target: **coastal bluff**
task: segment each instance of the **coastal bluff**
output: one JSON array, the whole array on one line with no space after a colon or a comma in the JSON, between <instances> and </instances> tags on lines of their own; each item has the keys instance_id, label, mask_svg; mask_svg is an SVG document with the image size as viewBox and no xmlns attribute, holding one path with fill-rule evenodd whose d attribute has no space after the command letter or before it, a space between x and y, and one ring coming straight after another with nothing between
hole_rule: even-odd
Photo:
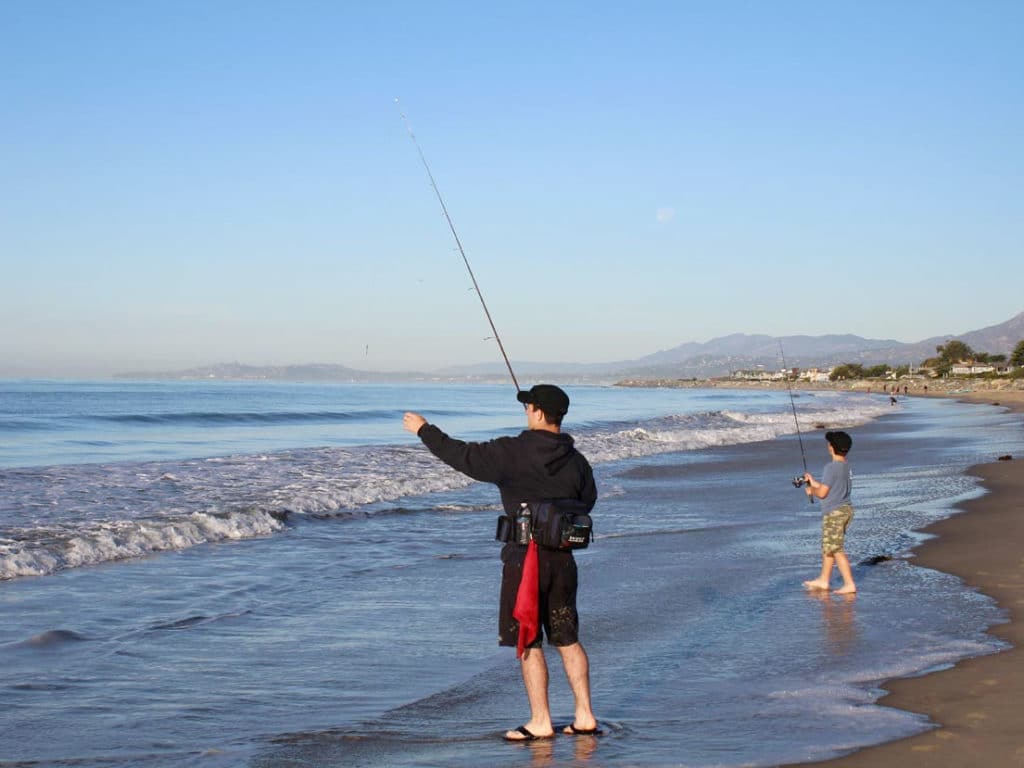
<instances>
[{"instance_id":1,"label":"coastal bluff","mask_svg":"<svg viewBox=\"0 0 1024 768\"><path fill-rule=\"evenodd\" d=\"M848 391L861 393L889 394L895 386L897 395L948 397L966 400L987 402L997 397L1016 402L1024 402L1024 379L951 377L938 379L922 379L918 378L894 380L870 379L841 380L824 382L792 381L758 381L726 378L705 379L659 378L628 378L615 382L614 386L630 388L725 389L750 389L810 391Z\"/></svg>"}]
</instances>

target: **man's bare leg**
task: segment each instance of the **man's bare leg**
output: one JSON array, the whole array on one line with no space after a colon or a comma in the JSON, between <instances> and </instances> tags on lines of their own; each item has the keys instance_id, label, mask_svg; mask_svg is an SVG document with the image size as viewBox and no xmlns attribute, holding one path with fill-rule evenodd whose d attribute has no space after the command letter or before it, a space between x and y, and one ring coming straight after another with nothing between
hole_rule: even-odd
<instances>
[{"instance_id":1,"label":"man's bare leg","mask_svg":"<svg viewBox=\"0 0 1024 768\"><path fill-rule=\"evenodd\" d=\"M836 594L852 594L857 591L855 583L853 579L850 564L845 552L841 551L837 551L834 556L839 571L843 580L843 586L835 591Z\"/></svg>"},{"instance_id":2,"label":"man's bare leg","mask_svg":"<svg viewBox=\"0 0 1024 768\"><path fill-rule=\"evenodd\" d=\"M531 712L531 718L523 727L536 737L548 737L554 734L550 716L548 697L548 670L542 648L526 648L521 661L522 674ZM505 733L505 739L516 741L529 739L514 729Z\"/></svg>"},{"instance_id":3,"label":"man's bare leg","mask_svg":"<svg viewBox=\"0 0 1024 768\"><path fill-rule=\"evenodd\" d=\"M591 702L589 671L589 659L582 645L578 642L571 645L558 647L560 653L567 678L575 699L575 715L572 725L577 730L594 730L598 725L592 711ZM572 729L567 726L564 732L571 733Z\"/></svg>"},{"instance_id":4,"label":"man's bare leg","mask_svg":"<svg viewBox=\"0 0 1024 768\"><path fill-rule=\"evenodd\" d=\"M817 579L803 582L804 586L809 589L816 589L827 590L829 589L831 573L835 560L832 555L823 555L823 559L821 573Z\"/></svg>"}]
</instances>

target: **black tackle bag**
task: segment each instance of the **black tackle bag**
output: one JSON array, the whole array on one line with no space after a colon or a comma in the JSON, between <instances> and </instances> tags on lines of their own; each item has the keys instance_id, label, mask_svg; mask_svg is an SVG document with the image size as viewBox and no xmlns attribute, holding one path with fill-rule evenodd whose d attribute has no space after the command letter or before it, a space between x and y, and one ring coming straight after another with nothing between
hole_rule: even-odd
<instances>
[{"instance_id":1,"label":"black tackle bag","mask_svg":"<svg viewBox=\"0 0 1024 768\"><path fill-rule=\"evenodd\" d=\"M532 530L533 538L539 546L554 550L567 550L586 549L593 538L592 520L586 503L573 499L561 499L551 501L535 502L528 504L532 514Z\"/></svg>"}]
</instances>

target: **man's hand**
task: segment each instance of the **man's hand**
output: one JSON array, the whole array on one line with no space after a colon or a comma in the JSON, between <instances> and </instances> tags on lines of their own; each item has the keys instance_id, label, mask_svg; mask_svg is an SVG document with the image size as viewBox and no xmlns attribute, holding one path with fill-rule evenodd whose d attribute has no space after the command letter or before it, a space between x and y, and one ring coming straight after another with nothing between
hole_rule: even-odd
<instances>
[{"instance_id":1,"label":"man's hand","mask_svg":"<svg viewBox=\"0 0 1024 768\"><path fill-rule=\"evenodd\" d=\"M427 423L427 420L419 414L414 412L405 412L403 419L403 428L407 431L415 435L418 434L419 430Z\"/></svg>"}]
</instances>

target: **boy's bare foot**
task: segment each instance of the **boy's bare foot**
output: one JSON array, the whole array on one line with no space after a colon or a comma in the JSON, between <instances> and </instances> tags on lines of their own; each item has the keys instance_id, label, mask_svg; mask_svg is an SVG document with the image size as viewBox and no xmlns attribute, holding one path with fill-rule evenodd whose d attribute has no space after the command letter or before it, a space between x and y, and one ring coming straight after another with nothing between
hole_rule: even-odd
<instances>
[{"instance_id":1,"label":"boy's bare foot","mask_svg":"<svg viewBox=\"0 0 1024 768\"><path fill-rule=\"evenodd\" d=\"M804 587L808 589L819 590L829 590L829 583L825 582L820 579L816 579L803 582Z\"/></svg>"},{"instance_id":2,"label":"boy's bare foot","mask_svg":"<svg viewBox=\"0 0 1024 768\"><path fill-rule=\"evenodd\" d=\"M833 591L834 594L838 594L842 595L849 594L855 594L857 590L855 585L845 585Z\"/></svg>"}]
</instances>

